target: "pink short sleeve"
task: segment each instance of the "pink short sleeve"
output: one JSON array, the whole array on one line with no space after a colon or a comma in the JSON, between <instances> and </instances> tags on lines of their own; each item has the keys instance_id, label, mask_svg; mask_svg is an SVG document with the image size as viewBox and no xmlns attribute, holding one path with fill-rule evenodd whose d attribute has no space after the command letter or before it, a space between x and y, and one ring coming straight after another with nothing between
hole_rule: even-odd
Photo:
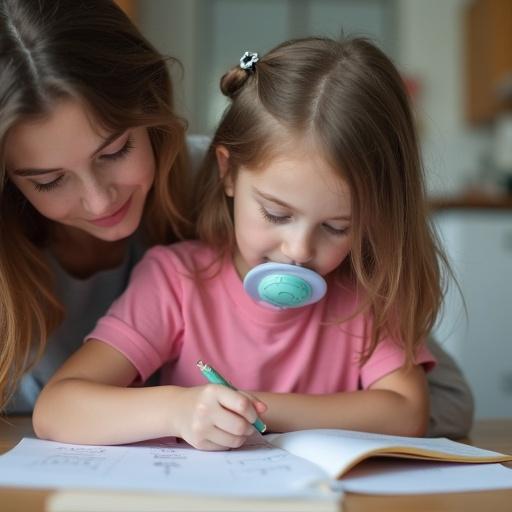
<instances>
[{"instance_id":1,"label":"pink short sleeve","mask_svg":"<svg viewBox=\"0 0 512 512\"><path fill-rule=\"evenodd\" d=\"M383 339L377 346L375 350L367 362L361 367L361 384L363 389L367 389L376 381L388 374L402 367L405 362L405 354L402 348L396 343L388 339ZM424 343L417 349L415 360L415 364L421 364L428 373L436 364L436 360Z\"/></svg>"},{"instance_id":2,"label":"pink short sleeve","mask_svg":"<svg viewBox=\"0 0 512 512\"><path fill-rule=\"evenodd\" d=\"M143 381L179 352L183 323L181 311L181 288L179 274L175 267L169 251L163 247L155 247L147 252L143 259L134 269L127 289L112 305L104 317L99 320L95 328L86 338L100 340L118 350L134 365Z\"/></svg>"}]
</instances>

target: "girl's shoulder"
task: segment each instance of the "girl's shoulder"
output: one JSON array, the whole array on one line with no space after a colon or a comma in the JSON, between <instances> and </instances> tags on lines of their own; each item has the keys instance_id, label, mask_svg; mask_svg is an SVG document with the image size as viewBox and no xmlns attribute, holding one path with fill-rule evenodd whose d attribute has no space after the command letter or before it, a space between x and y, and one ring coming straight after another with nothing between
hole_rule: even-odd
<instances>
[{"instance_id":1,"label":"girl's shoulder","mask_svg":"<svg viewBox=\"0 0 512 512\"><path fill-rule=\"evenodd\" d=\"M201 268L208 266L218 260L218 253L208 245L203 242L196 240L186 241L178 242L168 245L156 245L147 250L143 260L157 262L162 265L174 267L175 270L182 270L188 272L194 272Z\"/></svg>"}]
</instances>

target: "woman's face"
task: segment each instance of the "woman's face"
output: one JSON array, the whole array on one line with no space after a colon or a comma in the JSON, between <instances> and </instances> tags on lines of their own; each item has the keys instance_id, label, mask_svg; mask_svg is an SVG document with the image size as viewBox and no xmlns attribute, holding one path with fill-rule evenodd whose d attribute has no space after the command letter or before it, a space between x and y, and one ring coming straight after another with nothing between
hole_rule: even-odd
<instances>
[{"instance_id":1,"label":"woman's face","mask_svg":"<svg viewBox=\"0 0 512 512\"><path fill-rule=\"evenodd\" d=\"M147 194L153 184L155 173L155 160L147 130L141 127L133 128L121 133L106 132L93 124L92 119L79 101L65 100L57 104L49 116L41 119L22 122L9 131L6 142L6 167L8 176L37 211L46 218L66 226L79 229L101 240L116 241L127 237L135 231L140 223Z\"/></svg>"}]
</instances>

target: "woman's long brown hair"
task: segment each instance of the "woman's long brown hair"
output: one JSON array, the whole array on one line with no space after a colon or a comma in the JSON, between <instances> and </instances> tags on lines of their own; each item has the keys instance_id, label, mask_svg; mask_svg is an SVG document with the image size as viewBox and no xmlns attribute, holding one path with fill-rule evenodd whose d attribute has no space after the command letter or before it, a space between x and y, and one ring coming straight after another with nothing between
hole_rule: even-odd
<instances>
[{"instance_id":1,"label":"woman's long brown hair","mask_svg":"<svg viewBox=\"0 0 512 512\"><path fill-rule=\"evenodd\" d=\"M58 101L68 98L80 101L97 124L113 132L139 126L147 127L155 156L157 168L155 182L148 196L143 219L144 230L149 244L166 243L188 235L190 225L186 218L186 157L184 149L185 123L174 114L172 99L172 87L165 58L158 53L114 3L108 0L0 0L0 411L6 403L22 375L43 351L49 334L61 322L64 309L55 296L51 273L44 256L49 230L48 222L37 213L7 178L4 160L5 145L9 129L18 123L47 115Z\"/></svg>"}]
</instances>

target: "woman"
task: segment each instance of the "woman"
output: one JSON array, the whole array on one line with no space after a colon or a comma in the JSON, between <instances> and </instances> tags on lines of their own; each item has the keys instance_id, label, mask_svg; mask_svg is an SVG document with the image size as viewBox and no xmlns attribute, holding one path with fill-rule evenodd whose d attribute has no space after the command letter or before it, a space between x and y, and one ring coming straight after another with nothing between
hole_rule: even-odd
<instances>
[{"instance_id":1,"label":"woman","mask_svg":"<svg viewBox=\"0 0 512 512\"><path fill-rule=\"evenodd\" d=\"M173 112L171 83L164 58L156 52L115 4L102 0L84 2L43 0L37 3L21 0L0 1L0 137L2 144L0 179L0 308L2 348L0 354L0 406L4 406L20 377L35 360L44 355L34 373L23 380L10 410L30 411L39 388L69 354L99 316L124 287L130 271L146 245L168 242L186 236L189 226L184 215L186 156L184 144L185 123Z\"/></svg>"},{"instance_id":2,"label":"woman","mask_svg":"<svg viewBox=\"0 0 512 512\"><path fill-rule=\"evenodd\" d=\"M185 123L173 112L172 87L164 58L152 47L114 3L107 0L38 0L0 0L0 340L0 407L12 413L31 412L39 392L61 363L75 350L113 300L125 289L130 272L147 246L187 237L191 230L186 217L186 175L191 166L184 143ZM429 375L432 403L431 434L464 435L470 426L472 411L471 395L462 376L447 355L440 351L438 369ZM206 146L200 138L189 147Z\"/></svg>"}]
</instances>

